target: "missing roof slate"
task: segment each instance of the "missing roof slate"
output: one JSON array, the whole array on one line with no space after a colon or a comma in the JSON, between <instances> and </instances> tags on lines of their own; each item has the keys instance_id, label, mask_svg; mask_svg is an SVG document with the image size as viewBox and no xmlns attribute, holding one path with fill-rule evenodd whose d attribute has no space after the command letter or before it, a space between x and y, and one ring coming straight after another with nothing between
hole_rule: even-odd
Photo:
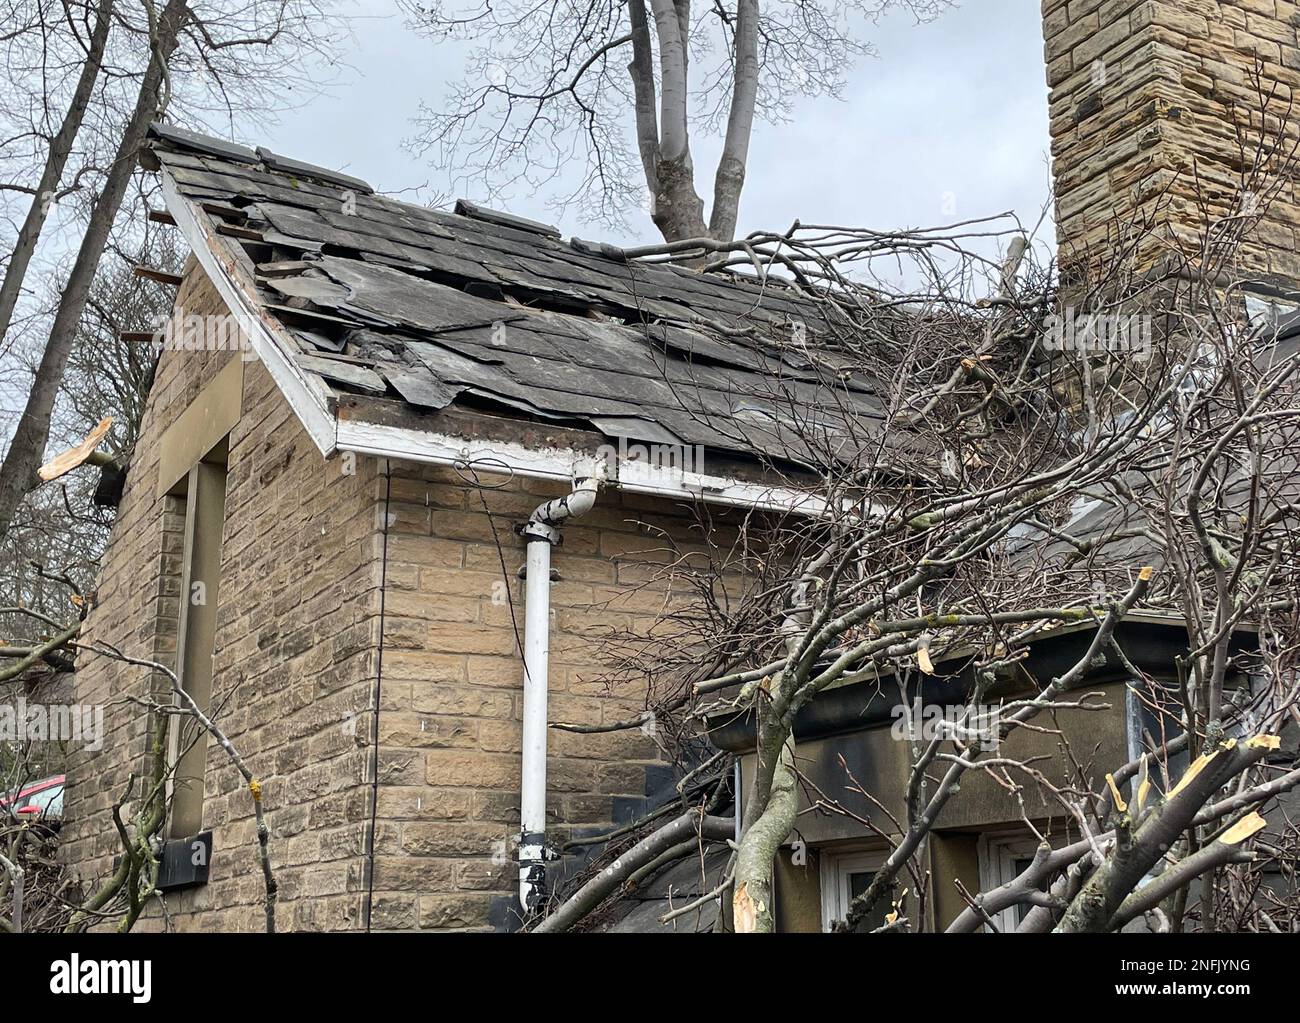
<instances>
[{"instance_id":1,"label":"missing roof slate","mask_svg":"<svg viewBox=\"0 0 1300 1023\"><path fill-rule=\"evenodd\" d=\"M740 455L803 460L808 454L800 430L822 431L847 448L883 431L881 388L871 380L845 379L833 357L821 352L818 365L788 339L831 329L838 312L777 282L628 260L622 251L585 243L565 244L554 228L461 202L457 214L430 210L371 193L356 180L262 151L159 130L153 152L181 193L215 224L255 225L262 238L220 237L257 289L262 311L281 320L300 349L298 366L361 398L396 394L417 413L437 412L452 404L497 408L513 419L532 417L650 443L701 445ZM351 416L366 417L363 400L352 403Z\"/></svg>"}]
</instances>

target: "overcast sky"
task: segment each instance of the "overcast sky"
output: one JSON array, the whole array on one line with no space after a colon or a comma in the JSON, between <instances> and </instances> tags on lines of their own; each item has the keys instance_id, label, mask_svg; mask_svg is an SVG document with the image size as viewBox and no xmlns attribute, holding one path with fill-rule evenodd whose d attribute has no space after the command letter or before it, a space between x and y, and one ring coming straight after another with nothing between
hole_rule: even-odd
<instances>
[{"instance_id":1,"label":"overcast sky","mask_svg":"<svg viewBox=\"0 0 1300 1023\"><path fill-rule=\"evenodd\" d=\"M851 73L844 100L800 99L791 124L756 126L738 230L785 229L793 219L885 229L930 226L1014 209L1032 227L1049 193L1047 113L1039 7L1037 0L968 0L936 21L919 27L907 13L890 16L869 34L880 55L862 61ZM236 133L288 156L352 172L387 193L427 183L432 192L462 194L467 188L451 188L444 173L404 149L421 99L436 105L449 80L461 77L461 47L433 44L408 29L386 0L367 0L349 58L354 70L340 72L329 93L284 114L270 127L237 126ZM581 223L573 213L558 224L564 233L617 241L655 241L659 238L648 218L634 218L630 237ZM698 136L693 143L700 182L711 183L718 145L715 139ZM543 194L511 199L510 211L555 223Z\"/></svg>"}]
</instances>

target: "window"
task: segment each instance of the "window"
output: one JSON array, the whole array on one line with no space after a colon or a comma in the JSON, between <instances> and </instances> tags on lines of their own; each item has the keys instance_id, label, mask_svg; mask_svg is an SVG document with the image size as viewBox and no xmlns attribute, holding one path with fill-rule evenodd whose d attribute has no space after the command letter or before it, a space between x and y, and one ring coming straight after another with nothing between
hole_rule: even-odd
<instances>
[{"instance_id":1,"label":"window","mask_svg":"<svg viewBox=\"0 0 1300 1023\"><path fill-rule=\"evenodd\" d=\"M242 414L243 360L236 355L224 361L194 399L165 430L160 440L157 495L184 502L184 516L176 627L175 670L181 686L202 711L210 711L222 538L225 506L229 436ZM172 717L168 735L169 797L171 806L170 837L189 838L201 830L208 737L191 717Z\"/></svg>"},{"instance_id":2,"label":"window","mask_svg":"<svg viewBox=\"0 0 1300 1023\"><path fill-rule=\"evenodd\" d=\"M182 688L205 713L210 709L226 485L225 442L192 467L181 485L186 503L176 669ZM173 765L170 833L173 838L186 838L201 831L208 736L192 717L177 717L169 735L169 763Z\"/></svg>"},{"instance_id":3,"label":"window","mask_svg":"<svg viewBox=\"0 0 1300 1023\"><path fill-rule=\"evenodd\" d=\"M1126 751L1129 760L1136 760L1144 754L1149 753L1182 731L1182 702L1175 685L1158 680L1128 681L1125 691L1125 704L1127 744ZM1190 754L1185 750L1168 758L1170 777L1177 780L1190 764ZM1156 793L1164 792L1164 776L1160 763L1149 763L1149 777Z\"/></svg>"},{"instance_id":4,"label":"window","mask_svg":"<svg viewBox=\"0 0 1300 1023\"><path fill-rule=\"evenodd\" d=\"M981 892L986 892L1014 880L1031 865L1039 843L1033 836L1022 833L1010 835L987 835L981 837L979 845L980 877ZM992 915L999 931L1005 933L1014 931L1033 907L1026 902Z\"/></svg>"},{"instance_id":5,"label":"window","mask_svg":"<svg viewBox=\"0 0 1300 1023\"><path fill-rule=\"evenodd\" d=\"M826 851L821 852L822 929L829 931L835 923L844 919L853 898L865 892L887 857L887 852L854 850L837 853ZM885 925L887 914L892 911L891 892L877 900L865 922L866 930L873 930Z\"/></svg>"}]
</instances>

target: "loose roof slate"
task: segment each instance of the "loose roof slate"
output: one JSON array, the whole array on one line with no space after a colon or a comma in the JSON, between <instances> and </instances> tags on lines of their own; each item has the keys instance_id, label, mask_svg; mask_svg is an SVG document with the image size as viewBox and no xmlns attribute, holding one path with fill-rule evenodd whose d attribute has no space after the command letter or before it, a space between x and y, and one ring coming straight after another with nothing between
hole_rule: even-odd
<instances>
[{"instance_id":1,"label":"loose roof slate","mask_svg":"<svg viewBox=\"0 0 1300 1023\"><path fill-rule=\"evenodd\" d=\"M701 445L734 455L796 460L808 456L805 438L813 430L844 446L864 445L883 430L883 408L874 383L820 358L816 364L787 339L842 327L826 318L837 315L784 283L628 260L614 247L564 242L556 229L462 201L451 214L379 196L364 181L337 172L167 126L153 127L151 152L185 199L209 218L221 243L253 282L261 311L277 317L302 348L290 357L352 403L351 415L363 415L366 399L400 400L416 412L435 412L454 404L518 419L521 415L640 442Z\"/></svg>"}]
</instances>

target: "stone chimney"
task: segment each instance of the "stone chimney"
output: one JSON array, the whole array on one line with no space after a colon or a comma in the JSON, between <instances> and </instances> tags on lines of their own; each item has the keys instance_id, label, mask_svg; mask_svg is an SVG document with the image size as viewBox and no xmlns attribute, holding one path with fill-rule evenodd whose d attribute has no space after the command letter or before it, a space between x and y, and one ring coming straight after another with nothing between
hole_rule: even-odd
<instances>
[{"instance_id":1,"label":"stone chimney","mask_svg":"<svg viewBox=\"0 0 1300 1023\"><path fill-rule=\"evenodd\" d=\"M1300 6L1284 0L1042 0L1058 240L1063 274L1078 279L1092 261L1109 257L1129 238L1142 237L1136 260L1141 267L1155 266L1172 243L1185 251L1197 245L1207 219L1244 226L1239 268L1250 278L1290 291L1300 288L1300 214L1292 171L1300 113ZM1135 219L1150 225L1155 234L1133 226Z\"/></svg>"}]
</instances>

